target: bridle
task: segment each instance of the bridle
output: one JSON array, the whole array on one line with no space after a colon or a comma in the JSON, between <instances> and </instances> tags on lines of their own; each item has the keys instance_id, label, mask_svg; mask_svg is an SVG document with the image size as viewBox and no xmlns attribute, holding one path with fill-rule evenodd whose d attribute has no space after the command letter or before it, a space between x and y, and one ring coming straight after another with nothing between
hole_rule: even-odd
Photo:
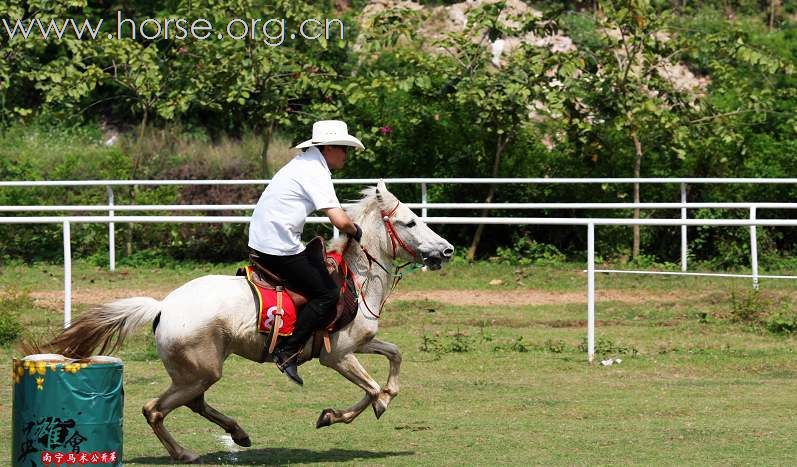
<instances>
[{"instance_id":1,"label":"bridle","mask_svg":"<svg viewBox=\"0 0 797 467\"><path fill-rule=\"evenodd\" d=\"M393 260L397 259L398 248L399 246L407 252L414 259L396 267L393 273L390 271L378 260L362 245L358 244L368 260L369 264L366 275L368 275L374 263L381 268L384 272L393 277L393 282L388 292L380 304L378 309L378 313L374 313L371 309L366 300L364 291L367 285L368 279L361 284L354 283L360 290L360 296L365 307L375 320L379 318L383 307L393 290L405 274L413 272L419 268L412 268L406 271L400 272L405 268L418 262L420 255L415 251L404 241L399 237L391 220L400 205L399 201L391 211L380 210L380 214L383 221L390 240L393 254ZM342 251L344 255L352 241L352 238L349 238Z\"/></svg>"},{"instance_id":2,"label":"bridle","mask_svg":"<svg viewBox=\"0 0 797 467\"><path fill-rule=\"evenodd\" d=\"M393 252L393 259L396 259L397 255L397 244L412 256L413 260L417 260L419 255L400 238L396 232L391 219L400 205L398 201L396 205L391 211L387 212L384 210L380 210L380 214L385 225L385 227L390 239Z\"/></svg>"}]
</instances>

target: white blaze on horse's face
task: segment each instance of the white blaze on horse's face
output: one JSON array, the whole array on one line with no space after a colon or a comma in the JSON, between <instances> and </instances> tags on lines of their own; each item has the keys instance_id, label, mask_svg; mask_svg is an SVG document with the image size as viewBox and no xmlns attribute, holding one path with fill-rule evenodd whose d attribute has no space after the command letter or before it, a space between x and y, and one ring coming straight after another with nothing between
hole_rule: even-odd
<instances>
[{"instance_id":1,"label":"white blaze on horse's face","mask_svg":"<svg viewBox=\"0 0 797 467\"><path fill-rule=\"evenodd\" d=\"M382 221L385 221L386 236L390 236L387 224L392 226L395 238L391 240L397 256L405 259L418 261L434 270L439 269L443 263L449 260L453 256L454 248L450 243L436 233L411 210L399 202L399 200L387 190L383 182L379 182L376 192L382 212L390 214Z\"/></svg>"}]
</instances>

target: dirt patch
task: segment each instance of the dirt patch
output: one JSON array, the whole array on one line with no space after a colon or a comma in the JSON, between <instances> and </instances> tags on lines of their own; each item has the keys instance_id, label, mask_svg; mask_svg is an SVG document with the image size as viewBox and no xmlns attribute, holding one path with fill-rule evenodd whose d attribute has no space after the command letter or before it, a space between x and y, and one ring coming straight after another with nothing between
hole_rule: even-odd
<instances>
[{"instance_id":1,"label":"dirt patch","mask_svg":"<svg viewBox=\"0 0 797 467\"><path fill-rule=\"evenodd\" d=\"M580 304L587 303L586 292L557 292L528 289L518 290L440 290L396 292L391 297L391 301L429 300L453 305L472 306L484 306L499 305L520 306L527 305ZM615 301L633 304L641 304L654 302L661 303L667 303L676 302L688 296L692 299L696 298L694 294L676 290L651 292L647 291L603 290L596 292L596 301Z\"/></svg>"},{"instance_id":2,"label":"dirt patch","mask_svg":"<svg viewBox=\"0 0 797 467\"><path fill-rule=\"evenodd\" d=\"M72 303L77 304L93 306L111 302L118 299L140 296L152 297L158 299L164 298L168 291L161 292L150 290L108 289L80 289L72 291ZM64 306L64 291L37 291L29 293L35 305L39 307L59 311L63 310Z\"/></svg>"}]
</instances>

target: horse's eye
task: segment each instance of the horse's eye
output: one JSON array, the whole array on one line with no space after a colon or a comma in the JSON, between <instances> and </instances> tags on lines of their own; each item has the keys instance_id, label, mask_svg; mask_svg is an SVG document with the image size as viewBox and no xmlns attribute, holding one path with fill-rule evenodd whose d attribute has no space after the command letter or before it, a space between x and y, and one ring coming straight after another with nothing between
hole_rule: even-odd
<instances>
[{"instance_id":1,"label":"horse's eye","mask_svg":"<svg viewBox=\"0 0 797 467\"><path fill-rule=\"evenodd\" d=\"M415 227L416 226L416 222L413 220L408 223L405 225L409 228Z\"/></svg>"}]
</instances>

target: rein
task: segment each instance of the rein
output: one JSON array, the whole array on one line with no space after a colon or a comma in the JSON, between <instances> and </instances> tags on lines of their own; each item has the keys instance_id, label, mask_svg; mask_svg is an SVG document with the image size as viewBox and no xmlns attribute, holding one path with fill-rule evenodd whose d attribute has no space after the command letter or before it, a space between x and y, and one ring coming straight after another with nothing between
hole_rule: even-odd
<instances>
[{"instance_id":1,"label":"rein","mask_svg":"<svg viewBox=\"0 0 797 467\"><path fill-rule=\"evenodd\" d=\"M365 290L371 278L366 278L362 283L358 284L355 277L354 282L356 287L360 289L360 295L367 311L369 312L374 319L378 319L387 300L404 275L414 272L422 268L417 265L418 254L401 239L396 232L394 226L390 220L400 205L400 201L391 211L380 210L380 214L385 225L386 230L390 239L393 252L393 259L397 259L397 244L411 255L413 260L395 267L393 273L389 270L379 261L362 245L358 243L369 263L366 276L370 275L370 272L374 263L393 279L390 289L380 304L377 314L372 311L365 298ZM351 244L352 238L349 238L344 247L341 254L343 256ZM402 269L409 267L406 271L402 272Z\"/></svg>"}]
</instances>

